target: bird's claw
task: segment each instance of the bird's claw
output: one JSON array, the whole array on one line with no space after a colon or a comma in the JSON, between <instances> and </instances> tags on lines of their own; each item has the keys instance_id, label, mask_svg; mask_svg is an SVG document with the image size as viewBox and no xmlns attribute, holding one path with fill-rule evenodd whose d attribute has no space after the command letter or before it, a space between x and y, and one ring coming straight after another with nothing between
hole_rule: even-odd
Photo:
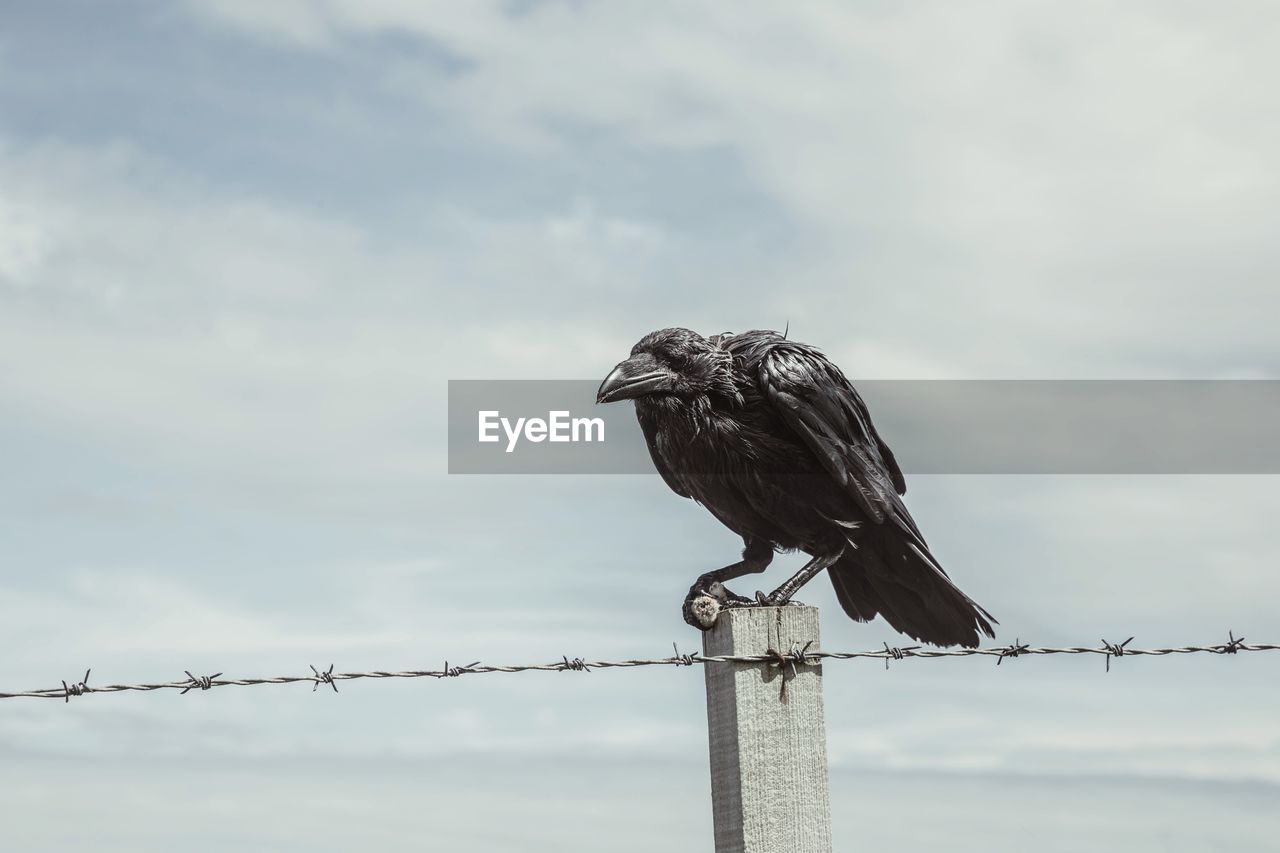
<instances>
[{"instance_id":1,"label":"bird's claw","mask_svg":"<svg viewBox=\"0 0 1280 853\"><path fill-rule=\"evenodd\" d=\"M691 626L703 631L710 630L714 625L721 610L729 608L755 605L755 601L732 593L718 581L704 585L700 581L692 586L683 604L682 613L684 621Z\"/></svg>"},{"instance_id":2,"label":"bird's claw","mask_svg":"<svg viewBox=\"0 0 1280 853\"><path fill-rule=\"evenodd\" d=\"M780 607L796 603L790 596L784 597L776 590L768 595L761 591L757 590L755 594L755 605L763 607Z\"/></svg>"},{"instance_id":3,"label":"bird's claw","mask_svg":"<svg viewBox=\"0 0 1280 853\"><path fill-rule=\"evenodd\" d=\"M707 589L707 593L720 600L722 604L728 607L743 606L747 606L753 603L751 599L736 594L727 589L721 582L714 582Z\"/></svg>"}]
</instances>

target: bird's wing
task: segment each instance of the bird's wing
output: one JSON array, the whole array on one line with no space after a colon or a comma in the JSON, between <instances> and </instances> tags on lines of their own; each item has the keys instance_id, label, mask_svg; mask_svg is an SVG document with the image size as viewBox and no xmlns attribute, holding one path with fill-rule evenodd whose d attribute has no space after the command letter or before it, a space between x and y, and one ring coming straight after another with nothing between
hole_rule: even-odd
<instances>
[{"instance_id":1,"label":"bird's wing","mask_svg":"<svg viewBox=\"0 0 1280 853\"><path fill-rule=\"evenodd\" d=\"M681 496L690 499L693 495L683 481L677 468L671 464L666 455L665 437L657 428L652 419L641 416L637 412L640 425L645 438L645 442L655 467L671 490Z\"/></svg>"},{"instance_id":2,"label":"bird's wing","mask_svg":"<svg viewBox=\"0 0 1280 853\"><path fill-rule=\"evenodd\" d=\"M877 524L890 519L919 534L898 496L906 491L903 477L892 454L876 432L864 403L843 374L817 349L793 342L783 342L779 337L762 355L758 364L758 380L763 396L776 410L783 420L816 456L824 468L868 515Z\"/></svg>"}]
</instances>

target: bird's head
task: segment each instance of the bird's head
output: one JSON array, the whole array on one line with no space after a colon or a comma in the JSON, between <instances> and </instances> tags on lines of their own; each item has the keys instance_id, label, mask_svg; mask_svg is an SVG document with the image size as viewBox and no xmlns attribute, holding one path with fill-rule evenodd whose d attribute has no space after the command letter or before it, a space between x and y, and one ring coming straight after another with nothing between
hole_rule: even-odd
<instances>
[{"instance_id":1,"label":"bird's head","mask_svg":"<svg viewBox=\"0 0 1280 853\"><path fill-rule=\"evenodd\" d=\"M630 357L613 368L600 385L597 396L597 403L662 396L690 400L700 396L716 394L732 397L737 396L732 374L732 355L695 332L681 328L670 328L653 332L645 336L632 348Z\"/></svg>"}]
</instances>

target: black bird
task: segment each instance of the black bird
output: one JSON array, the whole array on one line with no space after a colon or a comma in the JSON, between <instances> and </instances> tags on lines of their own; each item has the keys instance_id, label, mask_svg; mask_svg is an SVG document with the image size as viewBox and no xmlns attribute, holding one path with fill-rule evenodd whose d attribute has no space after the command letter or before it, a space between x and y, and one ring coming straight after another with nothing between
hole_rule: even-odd
<instances>
[{"instance_id":1,"label":"black bird","mask_svg":"<svg viewBox=\"0 0 1280 853\"><path fill-rule=\"evenodd\" d=\"M646 335L600 384L597 403L632 399L655 466L672 490L701 504L744 540L743 560L699 576L684 603L684 619L704 631L713 624L718 607L785 604L800 587L826 568L844 611L863 623L879 614L898 631L929 644L977 646L980 632L992 638L994 618L953 584L933 555L903 502L906 484L893 454L875 430L864 403L844 374L816 348L767 330L705 337L683 328L668 328ZM803 551L813 558L779 589L751 600L727 592L723 582L766 569L775 552Z\"/></svg>"}]
</instances>

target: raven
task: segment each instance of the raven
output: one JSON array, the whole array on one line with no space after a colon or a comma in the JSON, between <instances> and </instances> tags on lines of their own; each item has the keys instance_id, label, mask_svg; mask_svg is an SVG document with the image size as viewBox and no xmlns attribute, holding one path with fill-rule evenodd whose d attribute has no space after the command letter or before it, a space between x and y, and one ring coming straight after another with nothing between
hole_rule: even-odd
<instances>
[{"instance_id":1,"label":"raven","mask_svg":"<svg viewBox=\"0 0 1280 853\"><path fill-rule=\"evenodd\" d=\"M668 328L645 335L600 384L597 403L632 399L654 464L672 491L698 502L745 541L741 561L701 575L688 592L683 610L686 623L708 630L721 606L778 605L788 602L801 586L826 569L845 613L863 623L881 614L894 629L929 644L977 646L979 631L993 638L993 617L955 586L932 554L902 500L906 483L892 452L876 432L864 402L841 371L816 348L764 330L704 337L684 328ZM766 570L775 552L804 551L812 560L773 593L749 599L729 593L723 582Z\"/></svg>"}]
</instances>

